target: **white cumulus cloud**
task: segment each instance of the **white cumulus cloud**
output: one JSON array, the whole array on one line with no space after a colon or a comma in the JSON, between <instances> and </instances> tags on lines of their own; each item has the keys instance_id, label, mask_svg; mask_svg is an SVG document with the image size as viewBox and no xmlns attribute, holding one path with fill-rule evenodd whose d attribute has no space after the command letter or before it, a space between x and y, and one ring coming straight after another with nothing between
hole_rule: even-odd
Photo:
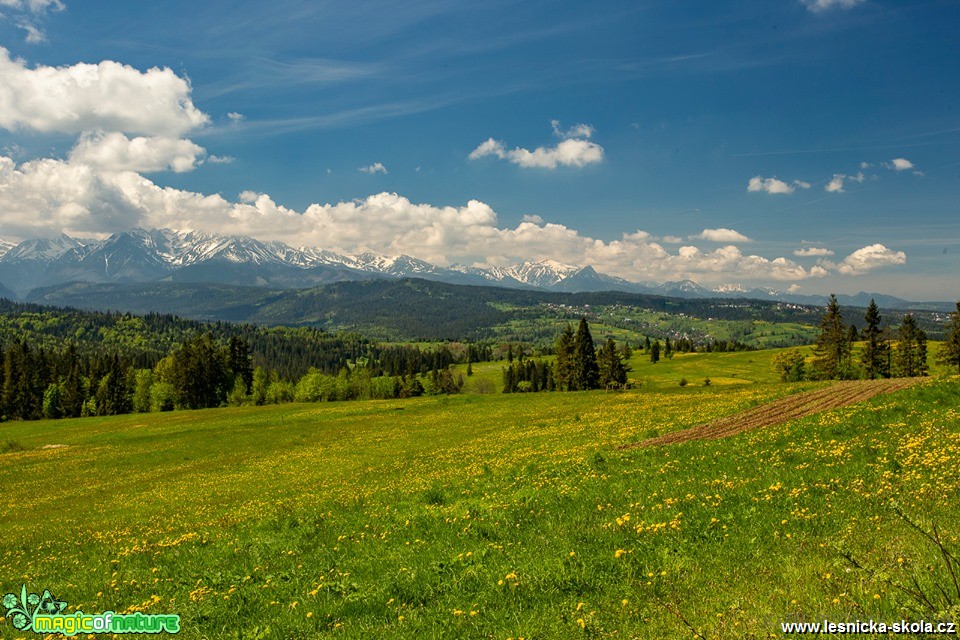
<instances>
[{"instance_id":1,"label":"white cumulus cloud","mask_svg":"<svg viewBox=\"0 0 960 640\"><path fill-rule=\"evenodd\" d=\"M739 242L750 242L750 238L732 229L720 228L715 229L705 229L699 234L690 237L691 240L704 240L714 242L734 243Z\"/></svg>"},{"instance_id":2,"label":"white cumulus cloud","mask_svg":"<svg viewBox=\"0 0 960 640\"><path fill-rule=\"evenodd\" d=\"M179 173L193 170L206 154L203 148L189 140L164 137L136 137L132 139L119 132L83 134L70 153L70 162L91 165L107 171L127 171L150 172L170 170ZM219 156L215 162L223 162Z\"/></svg>"},{"instance_id":3,"label":"white cumulus cloud","mask_svg":"<svg viewBox=\"0 0 960 640\"><path fill-rule=\"evenodd\" d=\"M792 183L788 183L775 177L769 178L764 178L758 175L749 180L747 188L748 192L765 192L769 194L792 194L797 188L806 189L810 188L810 183L796 179Z\"/></svg>"},{"instance_id":4,"label":"white cumulus cloud","mask_svg":"<svg viewBox=\"0 0 960 640\"><path fill-rule=\"evenodd\" d=\"M387 174L388 172L387 168L380 162L376 162L368 166L362 167L361 166L358 170L364 173L371 174Z\"/></svg>"},{"instance_id":5,"label":"white cumulus cloud","mask_svg":"<svg viewBox=\"0 0 960 640\"><path fill-rule=\"evenodd\" d=\"M192 103L190 83L167 68L152 68L144 72L113 61L104 61L97 64L79 63L71 66L53 67L40 65L30 68L23 60L11 58L9 51L0 46L0 128L11 130L27 129L44 132L80 133L86 131L98 130L162 136L177 136L208 123L210 119Z\"/></svg>"},{"instance_id":6,"label":"white cumulus cloud","mask_svg":"<svg viewBox=\"0 0 960 640\"><path fill-rule=\"evenodd\" d=\"M896 171L902 171L907 170L914 169L914 164L910 160L903 158L895 158L890 161L886 166Z\"/></svg>"},{"instance_id":7,"label":"white cumulus cloud","mask_svg":"<svg viewBox=\"0 0 960 640\"><path fill-rule=\"evenodd\" d=\"M834 251L825 248L815 247L807 247L799 249L793 251L793 255L800 257L822 257L834 255Z\"/></svg>"},{"instance_id":8,"label":"white cumulus cloud","mask_svg":"<svg viewBox=\"0 0 960 640\"><path fill-rule=\"evenodd\" d=\"M907 259L904 251L894 251L878 243L856 250L849 255L836 267L839 272L846 275L859 275L881 267L905 264Z\"/></svg>"},{"instance_id":9,"label":"white cumulus cloud","mask_svg":"<svg viewBox=\"0 0 960 640\"><path fill-rule=\"evenodd\" d=\"M845 184L847 180L859 183L863 183L866 178L862 172L858 172L856 175L835 174L825 187L825 191L832 193L839 193L845 191Z\"/></svg>"},{"instance_id":10,"label":"white cumulus cloud","mask_svg":"<svg viewBox=\"0 0 960 640\"><path fill-rule=\"evenodd\" d=\"M554 146L540 146L532 151L519 147L509 150L504 143L491 137L476 147L467 157L471 160L492 156L528 168L555 169L559 166L572 167L581 167L602 162L604 155L604 150L600 145L587 139L593 135L594 129L590 125L578 124L566 131L560 130L560 123L554 119L551 124L555 135L565 138Z\"/></svg>"},{"instance_id":11,"label":"white cumulus cloud","mask_svg":"<svg viewBox=\"0 0 960 640\"><path fill-rule=\"evenodd\" d=\"M554 135L563 139L572 138L591 138L595 130L591 125L581 123L575 124L570 128L565 130L561 128L561 122L555 119L550 122Z\"/></svg>"}]
</instances>

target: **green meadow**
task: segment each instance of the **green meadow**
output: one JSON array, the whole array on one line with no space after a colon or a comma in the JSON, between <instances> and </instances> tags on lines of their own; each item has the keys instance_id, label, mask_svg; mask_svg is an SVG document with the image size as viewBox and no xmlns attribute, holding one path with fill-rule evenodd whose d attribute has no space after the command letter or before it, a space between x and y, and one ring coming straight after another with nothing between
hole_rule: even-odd
<instances>
[{"instance_id":1,"label":"green meadow","mask_svg":"<svg viewBox=\"0 0 960 640\"><path fill-rule=\"evenodd\" d=\"M641 390L648 389L668 390L679 386L681 380L686 380L689 386L704 385L708 378L711 386L722 386L776 383L779 379L773 365L774 357L782 352L795 350L805 355L809 363L813 356L813 346L721 353L676 353L670 358L661 357L659 362L651 364L649 354L638 350L634 351L629 363L632 371L627 375L630 383ZM466 378L466 365L453 366L454 371L465 374L465 393L500 392L503 386L502 370L506 363L501 362L475 363L471 366L475 375ZM928 345L930 372L932 376L947 375L955 371L936 362L936 356L942 343L931 340ZM863 343L855 343L853 350L855 361L858 356Z\"/></svg>"},{"instance_id":2,"label":"green meadow","mask_svg":"<svg viewBox=\"0 0 960 640\"><path fill-rule=\"evenodd\" d=\"M651 382L621 393L470 394L402 400L252 407L12 424L0 426L1 533L0 584L4 592L49 589L69 610L180 614L183 638L681 638L780 637L781 621L958 617L949 561L906 517L956 551L960 529L960 381L943 377L857 405L716 441L697 441L661 448L629 446L650 437L707 422L822 383L779 384L757 361L765 352L705 355L680 357L658 365L662 380L639 365L632 375ZM0 622L2 637L20 637L7 620ZM500 372L487 364L474 367L476 377ZM666 384L676 374L687 375L691 385Z\"/></svg>"}]
</instances>

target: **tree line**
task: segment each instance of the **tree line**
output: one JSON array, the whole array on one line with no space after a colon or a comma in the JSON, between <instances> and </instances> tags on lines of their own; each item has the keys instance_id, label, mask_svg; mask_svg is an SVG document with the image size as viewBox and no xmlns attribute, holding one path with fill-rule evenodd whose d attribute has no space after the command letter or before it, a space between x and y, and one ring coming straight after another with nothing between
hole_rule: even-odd
<instances>
[{"instance_id":1,"label":"tree line","mask_svg":"<svg viewBox=\"0 0 960 640\"><path fill-rule=\"evenodd\" d=\"M912 314L904 314L897 330L882 326L882 317L873 299L865 312L862 328L858 331L855 325L846 325L837 298L832 294L827 307L820 320L818 337L814 346L814 356L809 366L800 351L790 351L779 354L774 360L774 366L783 381L847 379L865 378L870 379L925 376L929 373L927 334L919 325ZM943 344L937 356L939 363L956 368L960 374L960 301L952 314ZM853 348L854 342L862 342L862 347L855 358Z\"/></svg>"},{"instance_id":2,"label":"tree line","mask_svg":"<svg viewBox=\"0 0 960 640\"><path fill-rule=\"evenodd\" d=\"M587 321L582 316L575 334L571 326L567 325L555 342L554 350L556 358L552 364L539 360L524 360L523 355L503 369L503 389L504 393L547 391L571 391L604 388L621 388L626 385L629 366L624 355L612 339L608 339L597 351Z\"/></svg>"}]
</instances>

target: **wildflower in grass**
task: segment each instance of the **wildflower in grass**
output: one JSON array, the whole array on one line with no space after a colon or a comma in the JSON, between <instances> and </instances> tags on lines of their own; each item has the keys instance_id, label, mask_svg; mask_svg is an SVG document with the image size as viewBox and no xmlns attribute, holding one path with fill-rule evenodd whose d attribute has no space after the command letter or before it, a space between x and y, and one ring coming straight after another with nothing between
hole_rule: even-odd
<instances>
[{"instance_id":1,"label":"wildflower in grass","mask_svg":"<svg viewBox=\"0 0 960 640\"><path fill-rule=\"evenodd\" d=\"M617 549L614 554L615 558L619 559L627 553L625 550L621 549Z\"/></svg>"}]
</instances>

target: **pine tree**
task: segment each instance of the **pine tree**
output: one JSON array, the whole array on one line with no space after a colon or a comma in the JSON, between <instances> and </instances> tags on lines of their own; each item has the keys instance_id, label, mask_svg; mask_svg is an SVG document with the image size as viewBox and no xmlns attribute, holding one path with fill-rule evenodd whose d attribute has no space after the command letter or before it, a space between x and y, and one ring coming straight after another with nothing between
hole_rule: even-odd
<instances>
[{"instance_id":1,"label":"pine tree","mask_svg":"<svg viewBox=\"0 0 960 640\"><path fill-rule=\"evenodd\" d=\"M914 377L926 375L928 371L927 356L926 334L917 324L912 314L906 314L903 319L898 334L898 342L894 360L894 372L899 377Z\"/></svg>"},{"instance_id":2,"label":"pine tree","mask_svg":"<svg viewBox=\"0 0 960 640\"><path fill-rule=\"evenodd\" d=\"M66 376L64 380L62 402L64 417L80 417L83 411L83 406L86 400L86 391L81 373L81 366L76 351L75 346L71 343L64 354L63 365L66 369Z\"/></svg>"},{"instance_id":3,"label":"pine tree","mask_svg":"<svg viewBox=\"0 0 960 640\"><path fill-rule=\"evenodd\" d=\"M247 394L249 394L252 386L253 376L253 367L249 343L241 337L233 336L228 343L228 366L235 376L240 377L244 382Z\"/></svg>"},{"instance_id":4,"label":"pine tree","mask_svg":"<svg viewBox=\"0 0 960 640\"><path fill-rule=\"evenodd\" d=\"M557 340L555 346L556 357L554 379L557 390L571 390L574 380L574 334L570 325L568 324Z\"/></svg>"},{"instance_id":5,"label":"pine tree","mask_svg":"<svg viewBox=\"0 0 960 640\"><path fill-rule=\"evenodd\" d=\"M820 322L820 332L815 345L813 367L817 377L821 379L846 379L851 377L850 362L851 347L848 338L847 328L843 321L840 307L835 295L831 294L827 309Z\"/></svg>"},{"instance_id":6,"label":"pine tree","mask_svg":"<svg viewBox=\"0 0 960 640\"><path fill-rule=\"evenodd\" d=\"M227 367L228 354L213 345L211 333L207 333L197 337L174 354L174 386L177 391L179 405L191 409L215 407L220 406L225 400L229 383Z\"/></svg>"},{"instance_id":7,"label":"pine tree","mask_svg":"<svg viewBox=\"0 0 960 640\"><path fill-rule=\"evenodd\" d=\"M956 367L959 375L960 373L960 300L956 305L956 311L951 314L951 321L949 326L943 343L938 354L938 362L949 367Z\"/></svg>"},{"instance_id":8,"label":"pine tree","mask_svg":"<svg viewBox=\"0 0 960 640\"><path fill-rule=\"evenodd\" d=\"M599 378L599 382L600 386L606 389L623 386L627 380L627 370L621 357L621 355L612 339L608 339L606 343L601 348L598 356Z\"/></svg>"},{"instance_id":9,"label":"pine tree","mask_svg":"<svg viewBox=\"0 0 960 640\"><path fill-rule=\"evenodd\" d=\"M659 341L660 340L655 340L649 350L651 363L655 364L659 362L660 358L661 347Z\"/></svg>"},{"instance_id":10,"label":"pine tree","mask_svg":"<svg viewBox=\"0 0 960 640\"><path fill-rule=\"evenodd\" d=\"M582 316L574 340L574 360L576 388L582 390L594 389L598 387L598 381L599 373L595 349L587 321Z\"/></svg>"},{"instance_id":11,"label":"pine tree","mask_svg":"<svg viewBox=\"0 0 960 640\"><path fill-rule=\"evenodd\" d=\"M889 345L884 331L880 328L881 318L878 307L872 299L864 318L866 324L860 335L865 344L860 355L860 361L863 366L868 379L886 378L890 377L889 356Z\"/></svg>"}]
</instances>

